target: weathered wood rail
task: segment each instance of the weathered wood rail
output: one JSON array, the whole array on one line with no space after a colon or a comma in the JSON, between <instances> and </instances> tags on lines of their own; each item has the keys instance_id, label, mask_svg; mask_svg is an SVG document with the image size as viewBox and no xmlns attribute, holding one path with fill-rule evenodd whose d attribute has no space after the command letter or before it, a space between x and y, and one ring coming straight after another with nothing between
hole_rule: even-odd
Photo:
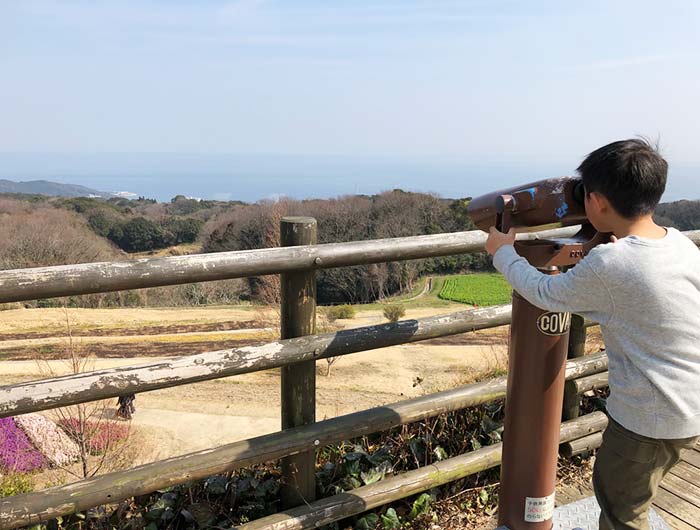
<instances>
[{"instance_id":1,"label":"weathered wood rail","mask_svg":"<svg viewBox=\"0 0 700 530\"><path fill-rule=\"evenodd\" d=\"M106 262L0 271L0 303L123 290L293 272L443 256L483 251L487 234L480 231L465 232L352 242L264 249L144 259L116 262ZM518 239L532 239L548 233L563 237L574 234L576 229L566 228L555 231L521 234Z\"/></svg>"},{"instance_id":2,"label":"weathered wood rail","mask_svg":"<svg viewBox=\"0 0 700 530\"><path fill-rule=\"evenodd\" d=\"M303 318L300 307L315 301L315 290L300 296L287 296L288 319L298 322L287 338L259 345L203 353L160 362L91 372L0 387L0 417L15 415L278 367L293 368L319 359L505 325L510 322L510 306L500 306L318 335L295 336L313 332L313 312ZM0 499L0 528L14 528L150 492L169 486L263 461L314 452L317 447L505 397L506 379L501 378L314 423L306 420L280 432L88 479L35 493ZM287 275L287 285L308 286L311 278L308 273L316 269L442 256L483 250L486 237L482 232L459 233L322 245L312 244L260 250L26 269L0 272L0 303L271 274ZM310 510L304 520L323 525L318 506L331 506L334 520L404 496L404 491L416 492L469 474L477 461L486 467L499 464L498 447L488 447L483 454L470 454L382 481L382 486L346 494L340 499L323 499L299 509ZM608 362L603 354L572 359L567 365L567 378L576 394L600 384ZM601 430L604 421L583 417L563 425L562 440L573 441ZM250 528L304 528L308 526L286 526L277 520L250 524ZM393 484L410 484L411 488L398 487L395 495L379 494L374 491L390 491ZM311 383L294 384L307 393L316 391ZM313 477L312 460L306 459L304 474ZM554 231L560 237L574 233L575 227ZM700 244L700 231L686 233L696 244ZM532 238L551 233L531 233L519 237ZM289 416L299 415L301 409L290 409ZM289 223L308 223L308 220L285 220ZM343 499L353 499L351 511Z\"/></svg>"},{"instance_id":3,"label":"weathered wood rail","mask_svg":"<svg viewBox=\"0 0 700 530\"><path fill-rule=\"evenodd\" d=\"M309 449L388 429L400 425L423 420L445 413L479 405L505 397L507 382L505 376L495 379L346 415L229 444L215 448L172 458L34 493L20 495L0 500L0 524L4 528L13 528L139 495L191 480L202 479L215 474L305 451ZM574 360L567 365L566 378L571 379L607 370L607 357L603 354Z\"/></svg>"}]
</instances>

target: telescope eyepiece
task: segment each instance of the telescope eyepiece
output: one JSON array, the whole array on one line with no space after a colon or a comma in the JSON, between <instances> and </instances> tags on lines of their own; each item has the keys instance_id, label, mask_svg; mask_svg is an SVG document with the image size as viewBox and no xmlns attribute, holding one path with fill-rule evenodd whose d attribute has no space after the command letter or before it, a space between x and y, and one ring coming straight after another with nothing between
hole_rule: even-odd
<instances>
[{"instance_id":1,"label":"telescope eyepiece","mask_svg":"<svg viewBox=\"0 0 700 530\"><path fill-rule=\"evenodd\" d=\"M581 179L579 179L575 184L572 191L572 197L575 202L580 206L585 208L585 188Z\"/></svg>"}]
</instances>

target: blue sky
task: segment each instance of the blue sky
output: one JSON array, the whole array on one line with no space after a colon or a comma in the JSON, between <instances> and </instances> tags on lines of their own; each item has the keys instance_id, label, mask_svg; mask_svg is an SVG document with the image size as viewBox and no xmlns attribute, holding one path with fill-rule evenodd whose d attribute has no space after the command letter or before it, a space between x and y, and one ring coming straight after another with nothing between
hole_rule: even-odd
<instances>
[{"instance_id":1,"label":"blue sky","mask_svg":"<svg viewBox=\"0 0 700 530\"><path fill-rule=\"evenodd\" d=\"M693 1L591 1L587 2L431 1L328 2L243 0L231 2L197 1L0 1L0 178L54 178L106 189L141 186L133 191L171 196L176 193L253 199L277 193L303 195L371 192L398 186L453 195L464 187L472 195L488 190L492 182L510 184L551 171L570 173L587 152L609 141L640 134L659 139L672 170L668 198L700 198L695 181L700 159L696 145L700 136L700 3ZM304 189L293 179L318 173L319 163L326 173Z\"/></svg>"}]
</instances>

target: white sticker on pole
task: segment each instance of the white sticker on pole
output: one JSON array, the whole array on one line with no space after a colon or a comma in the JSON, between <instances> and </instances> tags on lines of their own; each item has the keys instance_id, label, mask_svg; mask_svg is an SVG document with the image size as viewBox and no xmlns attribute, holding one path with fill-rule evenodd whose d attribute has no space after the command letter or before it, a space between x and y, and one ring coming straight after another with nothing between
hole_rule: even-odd
<instances>
[{"instance_id":1,"label":"white sticker on pole","mask_svg":"<svg viewBox=\"0 0 700 530\"><path fill-rule=\"evenodd\" d=\"M525 522L542 522L550 519L553 517L555 502L555 493L552 493L550 496L538 498L526 497L524 519Z\"/></svg>"}]
</instances>

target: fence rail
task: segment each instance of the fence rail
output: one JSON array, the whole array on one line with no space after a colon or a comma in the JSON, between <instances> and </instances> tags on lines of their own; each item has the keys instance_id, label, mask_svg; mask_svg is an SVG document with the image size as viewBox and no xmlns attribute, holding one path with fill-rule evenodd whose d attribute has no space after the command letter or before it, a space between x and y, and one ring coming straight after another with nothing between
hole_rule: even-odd
<instances>
[{"instance_id":1,"label":"fence rail","mask_svg":"<svg viewBox=\"0 0 700 530\"><path fill-rule=\"evenodd\" d=\"M338 356L505 325L510 322L510 304L388 324L376 325L335 332L275 341L255 346L246 346L131 366L99 370L0 387L0 417L32 412L114 397L125 394L152 390L265 370L300 362Z\"/></svg>"},{"instance_id":2,"label":"fence rail","mask_svg":"<svg viewBox=\"0 0 700 530\"><path fill-rule=\"evenodd\" d=\"M37 492L0 499L0 525L4 528L14 528L82 510L98 505L115 502L191 480L203 479L209 476L311 449L384 430L403 424L424 420L445 413L483 404L505 397L507 378L499 378L346 415L233 443L219 447L152 463ZM566 379L574 379L607 370L607 358L605 353L581 358L567 363Z\"/></svg>"},{"instance_id":3,"label":"fence rail","mask_svg":"<svg viewBox=\"0 0 700 530\"><path fill-rule=\"evenodd\" d=\"M499 465L501 461L502 443L498 443L391 477L369 485L364 486L286 511L268 516L234 528L238 530L302 530L316 528L371 509L421 492ZM569 443L591 433L598 434L607 426L607 416L601 412L595 412L561 424L560 442Z\"/></svg>"},{"instance_id":4,"label":"fence rail","mask_svg":"<svg viewBox=\"0 0 700 530\"><path fill-rule=\"evenodd\" d=\"M23 301L46 298L162 286L339 267L435 257L483 251L487 235L480 231L453 233L316 245L285 247L144 259L116 262L93 263L0 271L0 303ZM560 237L572 236L576 229L569 228L518 235L523 240L555 234Z\"/></svg>"},{"instance_id":5,"label":"fence rail","mask_svg":"<svg viewBox=\"0 0 700 530\"><path fill-rule=\"evenodd\" d=\"M166 361L85 373L0 387L0 417L25 413L284 366L508 324L510 320L510 306L499 306L413 320L275 341L265 344L197 354ZM14 528L166 487L255 463L307 452L317 447L504 397L506 380L502 378L285 430L276 433L89 479L35 493L0 499L0 528ZM137 260L126 262L85 264L6 271L0 271L0 303L271 274L288 274L325 268L432 257L482 251L486 237L481 231L322 245L309 245L236 252ZM573 385L572 393L601 385L608 362L604 355L580 357L567 363L567 380L572 381L591 376ZM527 239L550 236L565 237L574 233L576 227L519 236ZM684 233L700 245L700 231Z\"/></svg>"}]
</instances>

